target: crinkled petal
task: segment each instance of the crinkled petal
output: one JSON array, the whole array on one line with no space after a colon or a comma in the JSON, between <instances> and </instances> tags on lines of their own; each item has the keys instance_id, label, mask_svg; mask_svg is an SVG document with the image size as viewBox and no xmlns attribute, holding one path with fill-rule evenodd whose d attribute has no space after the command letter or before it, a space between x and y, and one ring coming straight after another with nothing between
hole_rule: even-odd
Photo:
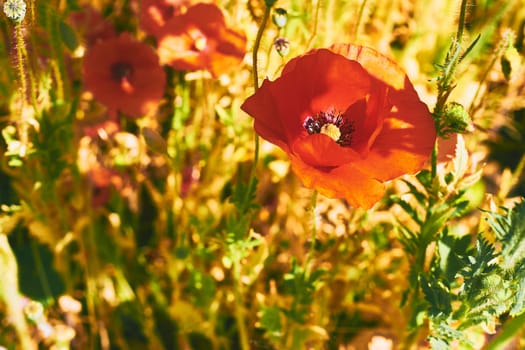
<instances>
[{"instance_id":1,"label":"crinkled petal","mask_svg":"<svg viewBox=\"0 0 525 350\"><path fill-rule=\"evenodd\" d=\"M334 52L343 55L349 59L358 61L370 74L379 80L397 89L401 89L404 87L406 74L400 66L394 61L373 49L368 47L350 44L336 44L328 48Z\"/></svg>"},{"instance_id":2,"label":"crinkled petal","mask_svg":"<svg viewBox=\"0 0 525 350\"><path fill-rule=\"evenodd\" d=\"M286 142L290 144L295 138L305 135L306 131L303 126L304 119L308 116L313 116L322 111L331 110L342 113L350 106L364 97L370 89L370 81L368 73L357 63L344 58L325 49L315 50L316 54L308 54L293 62L293 68L273 82L265 81L257 93L248 98L241 108L251 115L256 121L263 119L265 125L275 125L275 128L282 128L278 134L286 136ZM260 112L266 108L272 110L273 114ZM246 108L247 104L251 106L249 112Z\"/></svg>"},{"instance_id":3,"label":"crinkled petal","mask_svg":"<svg viewBox=\"0 0 525 350\"><path fill-rule=\"evenodd\" d=\"M328 136L320 133L305 136L297 139L292 146L292 152L300 158L306 163L314 167L337 167L357 159L361 156L350 148L340 146Z\"/></svg>"},{"instance_id":4,"label":"crinkled petal","mask_svg":"<svg viewBox=\"0 0 525 350\"><path fill-rule=\"evenodd\" d=\"M383 181L390 180L404 174L411 174L420 170L428 159L434 145L436 137L434 122L426 105L420 101L407 77L405 89L396 91L391 91L389 97L393 107L392 111L386 116L381 133L377 137L366 159L358 161L355 166L379 180Z\"/></svg>"},{"instance_id":5,"label":"crinkled petal","mask_svg":"<svg viewBox=\"0 0 525 350\"><path fill-rule=\"evenodd\" d=\"M285 128L279 115L277 110L277 106L274 101L275 98L272 93L271 82L267 80L265 80L257 92L258 93L251 96L242 104L241 109L250 115L254 117L254 126L256 133L266 140L277 145L287 152L288 147L287 144L288 140L286 135Z\"/></svg>"},{"instance_id":6,"label":"crinkled petal","mask_svg":"<svg viewBox=\"0 0 525 350\"><path fill-rule=\"evenodd\" d=\"M309 188L314 188L324 195L331 198L344 198L351 206L369 209L384 195L384 185L353 166L352 163L324 171L318 168L310 166L296 156L290 155L292 164L292 168L305 186Z\"/></svg>"}]
</instances>

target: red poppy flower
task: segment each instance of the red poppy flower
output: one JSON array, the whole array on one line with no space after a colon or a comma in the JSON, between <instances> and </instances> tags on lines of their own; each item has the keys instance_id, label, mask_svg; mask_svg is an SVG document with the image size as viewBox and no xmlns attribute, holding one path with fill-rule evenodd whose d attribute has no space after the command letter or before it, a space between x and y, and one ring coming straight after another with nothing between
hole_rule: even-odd
<instances>
[{"instance_id":1,"label":"red poppy flower","mask_svg":"<svg viewBox=\"0 0 525 350\"><path fill-rule=\"evenodd\" d=\"M69 17L73 26L81 33L82 33L87 45L90 46L101 40L106 40L115 36L115 30L110 22L106 20L98 10L89 5L83 5L81 11L72 12Z\"/></svg>"},{"instance_id":2,"label":"red poppy flower","mask_svg":"<svg viewBox=\"0 0 525 350\"><path fill-rule=\"evenodd\" d=\"M245 54L246 38L244 34L226 27L224 16L220 9L214 4L199 3L192 6L182 15L173 17L159 31L157 36L158 42L158 52L162 63L170 65L175 69L191 71L195 70L206 69L215 77L238 65L242 60Z\"/></svg>"},{"instance_id":3,"label":"red poppy flower","mask_svg":"<svg viewBox=\"0 0 525 350\"><path fill-rule=\"evenodd\" d=\"M87 51L84 58L83 71L84 81L86 89L92 92L95 98L105 105L113 112L120 111L129 116L136 117L155 111L163 95L166 82L165 72L160 65L157 55L151 47L143 43L134 40L128 35L122 35L96 44Z\"/></svg>"},{"instance_id":4,"label":"red poppy flower","mask_svg":"<svg viewBox=\"0 0 525 350\"><path fill-rule=\"evenodd\" d=\"M255 119L254 128L260 136L283 149L290 157L293 170L307 187L312 188L329 197L343 197L353 206L369 208L384 195L384 182L408 173L414 173L421 169L431 152L436 137L433 119L426 105L422 103L407 76L396 63L370 48L344 44L326 49L317 49L291 60L285 67L280 77L274 81L265 80L259 90L245 101L241 108Z\"/></svg>"},{"instance_id":5,"label":"red poppy flower","mask_svg":"<svg viewBox=\"0 0 525 350\"><path fill-rule=\"evenodd\" d=\"M183 8L189 4L190 0L141 0L140 5L139 21L141 29L147 33L152 35L156 35L160 29L165 25L168 20L177 15L181 14Z\"/></svg>"}]
</instances>

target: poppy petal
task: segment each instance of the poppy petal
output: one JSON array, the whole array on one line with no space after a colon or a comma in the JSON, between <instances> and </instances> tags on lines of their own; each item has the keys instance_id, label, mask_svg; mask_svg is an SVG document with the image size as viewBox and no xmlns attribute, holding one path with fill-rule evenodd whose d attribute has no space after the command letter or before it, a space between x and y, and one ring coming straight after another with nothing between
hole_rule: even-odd
<instances>
[{"instance_id":1,"label":"poppy petal","mask_svg":"<svg viewBox=\"0 0 525 350\"><path fill-rule=\"evenodd\" d=\"M401 68L393 61L370 48L347 44L342 44L326 49L313 50L290 61L285 67L281 76L272 82L265 80L262 87L252 96L248 98L241 108L255 118L255 129L261 136L285 150L291 159L293 170L307 187L314 188L326 196L346 198L351 205L369 208L384 194L384 182L407 173L413 173L421 169L430 155L436 136L433 120L428 108L420 101L414 88Z\"/></svg>"},{"instance_id":2,"label":"poppy petal","mask_svg":"<svg viewBox=\"0 0 525 350\"><path fill-rule=\"evenodd\" d=\"M385 123L381 132L377 137L365 162L361 159L356 166L382 181L390 180L404 174L412 174L422 168L433 148L436 136L433 119L429 117L430 113L426 105L418 100L415 90L407 89L403 91L393 91L390 97L395 109L385 119Z\"/></svg>"},{"instance_id":3,"label":"poppy petal","mask_svg":"<svg viewBox=\"0 0 525 350\"><path fill-rule=\"evenodd\" d=\"M256 131L260 136L268 141L277 145L287 151L288 146L287 145L288 139L286 135L285 129L282 123L282 118L280 118L274 102L274 96L270 87L270 82L266 79L256 93L256 94L251 96L241 105L241 109L250 115L256 115L257 117L254 123L254 127Z\"/></svg>"},{"instance_id":4,"label":"poppy petal","mask_svg":"<svg viewBox=\"0 0 525 350\"><path fill-rule=\"evenodd\" d=\"M314 167L336 167L355 160L359 158L359 154L350 148L346 147L342 147L328 136L320 133L304 136L306 137L299 138L293 143L292 148L293 153L302 159L306 163Z\"/></svg>"},{"instance_id":5,"label":"poppy petal","mask_svg":"<svg viewBox=\"0 0 525 350\"><path fill-rule=\"evenodd\" d=\"M369 177L363 172L349 164L326 171L308 165L299 158L295 156L291 155L292 168L301 180L304 185L309 188L314 188L324 195L331 198L345 198L351 206L369 209L384 195L384 186L381 182Z\"/></svg>"},{"instance_id":6,"label":"poppy petal","mask_svg":"<svg viewBox=\"0 0 525 350\"><path fill-rule=\"evenodd\" d=\"M118 110L130 116L135 117L152 112L157 108L164 93L166 79L164 71L160 65L154 50L146 44L134 40L130 35L123 35L99 42L90 48L85 55L83 65L83 76L86 89L92 92L95 98L112 110ZM124 65L129 68L130 76L117 79L113 74L114 65Z\"/></svg>"},{"instance_id":7,"label":"poppy petal","mask_svg":"<svg viewBox=\"0 0 525 350\"><path fill-rule=\"evenodd\" d=\"M356 60L373 76L379 80L397 89L400 89L404 87L406 74L403 70L397 63L373 49L368 47L350 44L334 44L329 49L334 52L342 55L351 60Z\"/></svg>"},{"instance_id":8,"label":"poppy petal","mask_svg":"<svg viewBox=\"0 0 525 350\"><path fill-rule=\"evenodd\" d=\"M246 36L242 33L227 27L223 13L217 5L209 3L198 3L188 8L185 14L174 16L168 20L164 26L157 31L158 51L162 64L167 64L178 70L192 71L206 69L215 77L230 70L242 61L246 52Z\"/></svg>"}]
</instances>

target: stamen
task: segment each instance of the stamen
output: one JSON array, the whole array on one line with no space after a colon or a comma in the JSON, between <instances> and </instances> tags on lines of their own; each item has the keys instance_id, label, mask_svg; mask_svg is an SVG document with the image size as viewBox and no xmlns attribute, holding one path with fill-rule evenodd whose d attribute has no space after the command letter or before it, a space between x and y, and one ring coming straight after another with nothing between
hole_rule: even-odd
<instances>
[{"instance_id":1,"label":"stamen","mask_svg":"<svg viewBox=\"0 0 525 350\"><path fill-rule=\"evenodd\" d=\"M327 123L321 127L321 133L326 135L333 139L334 141L338 142L341 135L341 132L339 128L335 125L331 123Z\"/></svg>"},{"instance_id":2,"label":"stamen","mask_svg":"<svg viewBox=\"0 0 525 350\"><path fill-rule=\"evenodd\" d=\"M206 37L198 37L194 42L194 47L196 51L204 51L207 45L207 41Z\"/></svg>"},{"instance_id":3,"label":"stamen","mask_svg":"<svg viewBox=\"0 0 525 350\"><path fill-rule=\"evenodd\" d=\"M353 121L346 120L341 114L332 112L321 112L314 116L309 116L303 121L303 126L310 135L313 134L322 133L330 137L342 147L347 147L351 146L352 140L352 134L354 131Z\"/></svg>"}]
</instances>

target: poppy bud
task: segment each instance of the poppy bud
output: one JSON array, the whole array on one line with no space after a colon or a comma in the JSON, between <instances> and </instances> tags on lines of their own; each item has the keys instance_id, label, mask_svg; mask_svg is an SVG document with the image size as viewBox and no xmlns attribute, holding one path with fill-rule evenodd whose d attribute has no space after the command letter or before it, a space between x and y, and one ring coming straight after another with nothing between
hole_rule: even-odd
<instances>
[{"instance_id":1,"label":"poppy bud","mask_svg":"<svg viewBox=\"0 0 525 350\"><path fill-rule=\"evenodd\" d=\"M276 8L273 14L272 18L273 22L278 28L282 28L286 25L287 21L287 12L285 9L281 8Z\"/></svg>"},{"instance_id":2,"label":"poppy bud","mask_svg":"<svg viewBox=\"0 0 525 350\"><path fill-rule=\"evenodd\" d=\"M275 48L281 57L282 57L286 56L289 52L289 50L290 42L285 38L279 38L275 40L274 45Z\"/></svg>"},{"instance_id":3,"label":"poppy bud","mask_svg":"<svg viewBox=\"0 0 525 350\"><path fill-rule=\"evenodd\" d=\"M472 131L473 128L471 119L468 113L460 103L454 102L450 102L445 105L445 107L442 118L442 126L440 129L441 134L446 137L451 133L464 133Z\"/></svg>"},{"instance_id":4,"label":"poppy bud","mask_svg":"<svg viewBox=\"0 0 525 350\"><path fill-rule=\"evenodd\" d=\"M12 20L18 23L22 21L24 19L26 11L26 3L22 0L6 0L8 1L4 2L3 10L6 16Z\"/></svg>"}]
</instances>

